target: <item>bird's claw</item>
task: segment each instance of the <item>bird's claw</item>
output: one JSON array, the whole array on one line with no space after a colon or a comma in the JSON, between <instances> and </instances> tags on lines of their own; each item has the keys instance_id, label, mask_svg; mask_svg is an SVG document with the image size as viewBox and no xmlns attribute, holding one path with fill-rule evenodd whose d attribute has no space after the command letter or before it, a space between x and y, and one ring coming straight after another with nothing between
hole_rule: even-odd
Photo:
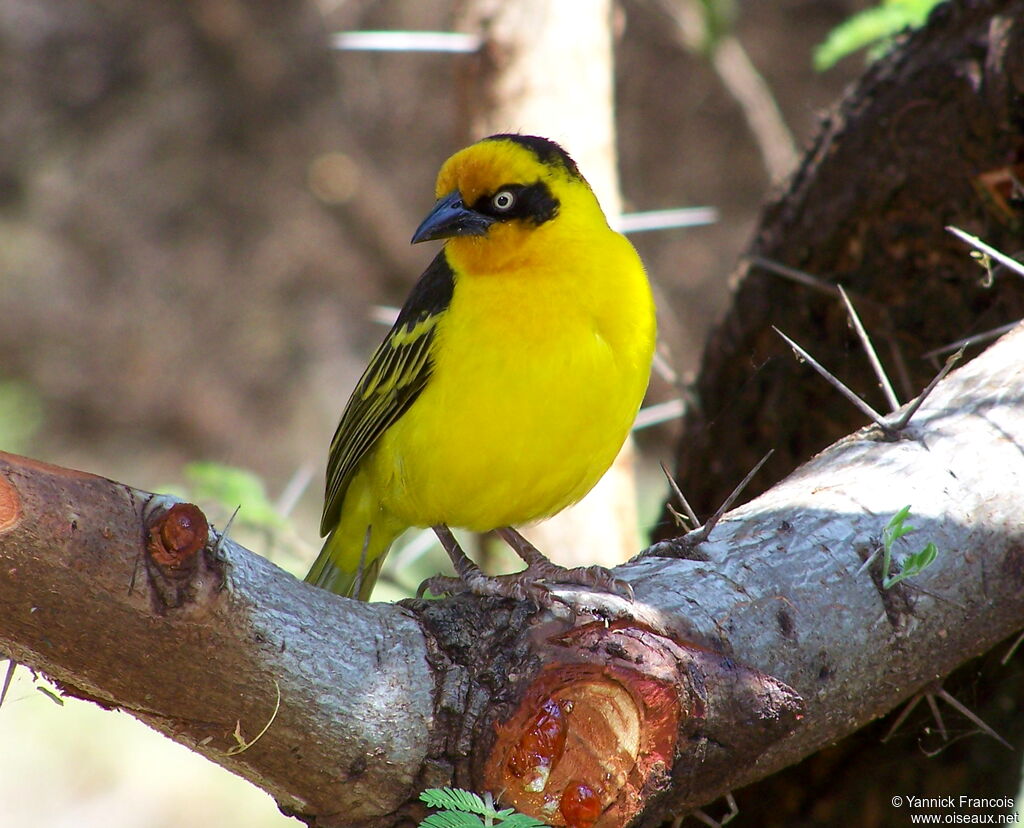
<instances>
[{"instance_id":1,"label":"bird's claw","mask_svg":"<svg viewBox=\"0 0 1024 828\"><path fill-rule=\"evenodd\" d=\"M460 593L468 593L479 596L503 597L521 601L530 601L540 607L551 609L557 604L572 607L571 602L558 596L553 590L553 585L560 584L580 586L596 591L614 594L632 602L634 598L633 589L628 582L614 577L607 568L600 566L580 567L569 569L550 563L533 565L520 572L506 575L488 576L478 571L466 573L465 577L455 577L438 575L424 580L417 591L417 598L421 598L427 591L434 595L452 595Z\"/></svg>"}]
</instances>

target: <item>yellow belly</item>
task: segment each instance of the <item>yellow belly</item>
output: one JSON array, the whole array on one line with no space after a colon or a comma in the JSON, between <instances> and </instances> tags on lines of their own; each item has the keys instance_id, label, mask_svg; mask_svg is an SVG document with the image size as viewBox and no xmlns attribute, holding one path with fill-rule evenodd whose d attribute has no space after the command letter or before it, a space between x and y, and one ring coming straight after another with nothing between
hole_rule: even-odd
<instances>
[{"instance_id":1,"label":"yellow belly","mask_svg":"<svg viewBox=\"0 0 1024 828\"><path fill-rule=\"evenodd\" d=\"M438 327L438 355L430 381L416 402L382 437L369 459L371 475L385 509L413 526L444 524L480 531L528 522L554 514L584 496L609 467L627 435L646 388L653 337L651 305L633 302L635 321L613 312L614 324L603 324L603 315L579 303L569 291L579 292L579 285L547 284L548 300L537 306L537 285L503 284L485 277L457 285L451 313ZM516 300L520 290L532 290L531 296Z\"/></svg>"}]
</instances>

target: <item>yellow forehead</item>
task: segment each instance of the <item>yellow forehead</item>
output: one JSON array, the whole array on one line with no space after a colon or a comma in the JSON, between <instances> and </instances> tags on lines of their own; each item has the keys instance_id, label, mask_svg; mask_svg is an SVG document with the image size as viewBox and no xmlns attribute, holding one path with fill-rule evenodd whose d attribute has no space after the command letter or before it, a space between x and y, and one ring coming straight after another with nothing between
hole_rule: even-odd
<instances>
[{"instance_id":1,"label":"yellow forehead","mask_svg":"<svg viewBox=\"0 0 1024 828\"><path fill-rule=\"evenodd\" d=\"M529 184L542 180L548 180L561 172L561 168L541 163L531 150L511 141L497 140L485 140L461 150L449 158L442 167L438 176L435 195L440 198L457 189L461 192L464 202L471 205L482 195L495 193L503 184Z\"/></svg>"}]
</instances>

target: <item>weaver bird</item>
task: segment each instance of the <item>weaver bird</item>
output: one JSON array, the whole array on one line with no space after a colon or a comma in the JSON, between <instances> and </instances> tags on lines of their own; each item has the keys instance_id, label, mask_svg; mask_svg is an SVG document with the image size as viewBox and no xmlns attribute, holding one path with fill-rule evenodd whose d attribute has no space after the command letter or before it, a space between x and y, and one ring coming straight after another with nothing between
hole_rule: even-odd
<instances>
[{"instance_id":1,"label":"weaver bird","mask_svg":"<svg viewBox=\"0 0 1024 828\"><path fill-rule=\"evenodd\" d=\"M444 246L418 281L352 393L330 447L321 534L328 538L305 580L334 592L367 600L390 545L408 527L433 527L460 577L430 579L432 593L466 586L475 593L544 598L543 580L611 589L622 585L601 568L566 570L551 563L511 527L551 516L584 497L610 466L628 434L648 384L655 337L654 306L643 266L631 243L610 228L594 194L569 155L558 144L536 136L495 134L455 154L444 163L437 178L436 204L413 235L412 243L444 239ZM449 529L450 525L480 532L496 530L529 566L514 576L487 577L463 555Z\"/></svg>"}]
</instances>

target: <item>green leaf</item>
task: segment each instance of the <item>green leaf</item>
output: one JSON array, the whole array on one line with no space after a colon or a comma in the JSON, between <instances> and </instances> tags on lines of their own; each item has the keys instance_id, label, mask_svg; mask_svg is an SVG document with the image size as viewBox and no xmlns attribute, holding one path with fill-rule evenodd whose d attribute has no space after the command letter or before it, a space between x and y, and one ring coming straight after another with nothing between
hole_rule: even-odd
<instances>
[{"instance_id":1,"label":"green leaf","mask_svg":"<svg viewBox=\"0 0 1024 828\"><path fill-rule=\"evenodd\" d=\"M917 530L912 526L904 523L910 512L910 504L897 512L882 531L883 552L882 571L882 585L886 590L908 578L919 574L934 562L938 554L937 546L931 542L927 543L924 548L907 556L899 567L897 573L891 576L888 574L892 564L892 547L896 541Z\"/></svg>"},{"instance_id":2,"label":"green leaf","mask_svg":"<svg viewBox=\"0 0 1024 828\"><path fill-rule=\"evenodd\" d=\"M461 789L446 787L440 789L434 788L423 791L419 798L429 806L440 809L465 811L485 816L495 816L495 810L487 806L481 797L475 793Z\"/></svg>"},{"instance_id":3,"label":"green leaf","mask_svg":"<svg viewBox=\"0 0 1024 828\"><path fill-rule=\"evenodd\" d=\"M449 810L442 810L429 815L420 823L420 828L484 828L484 823L477 815L461 811Z\"/></svg>"},{"instance_id":4,"label":"green leaf","mask_svg":"<svg viewBox=\"0 0 1024 828\"><path fill-rule=\"evenodd\" d=\"M819 71L824 71L846 56L865 47L873 47L873 58L887 51L893 37L906 28L917 28L924 24L930 12L941 0L885 0L879 5L859 12L834 28L814 52L814 66Z\"/></svg>"},{"instance_id":5,"label":"green leaf","mask_svg":"<svg viewBox=\"0 0 1024 828\"><path fill-rule=\"evenodd\" d=\"M919 574L934 562L937 557L938 551L937 546L930 541L924 548L919 551L908 556L904 561L901 570L891 581L892 585L902 580Z\"/></svg>"},{"instance_id":6,"label":"green leaf","mask_svg":"<svg viewBox=\"0 0 1024 828\"><path fill-rule=\"evenodd\" d=\"M25 451L42 424L44 417L43 405L40 397L28 384L20 381L0 378L0 449L15 453Z\"/></svg>"},{"instance_id":7,"label":"green leaf","mask_svg":"<svg viewBox=\"0 0 1024 828\"><path fill-rule=\"evenodd\" d=\"M547 828L547 824L533 817L520 813L512 813L509 817L505 818L501 823L502 828Z\"/></svg>"},{"instance_id":8,"label":"green leaf","mask_svg":"<svg viewBox=\"0 0 1024 828\"><path fill-rule=\"evenodd\" d=\"M287 522L277 511L268 497L262 479L248 470L213 462L204 461L190 463L184 468L193 498L214 501L229 512L238 506L242 507L239 516L246 524L260 528L279 529L286 527Z\"/></svg>"}]
</instances>

